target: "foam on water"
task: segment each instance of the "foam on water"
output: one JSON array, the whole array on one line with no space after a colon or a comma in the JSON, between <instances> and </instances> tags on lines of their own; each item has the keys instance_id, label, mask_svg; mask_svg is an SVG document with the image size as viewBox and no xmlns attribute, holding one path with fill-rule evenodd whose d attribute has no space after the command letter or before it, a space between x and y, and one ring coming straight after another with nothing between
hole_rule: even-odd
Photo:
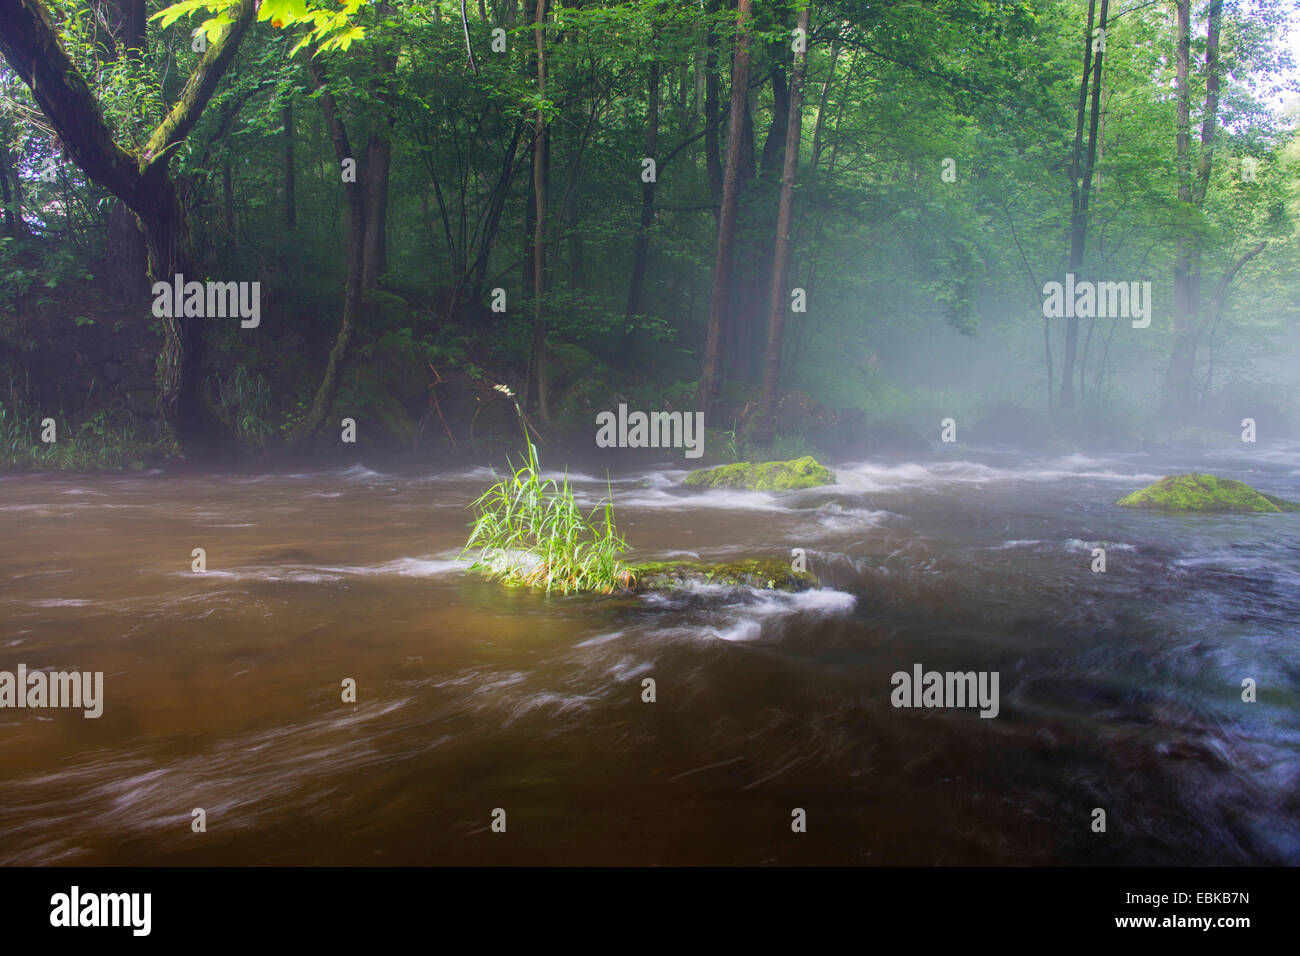
<instances>
[{"instance_id":1,"label":"foam on water","mask_svg":"<svg viewBox=\"0 0 1300 956\"><path fill-rule=\"evenodd\" d=\"M223 569L208 569L202 577L246 581L310 583L333 583L349 576L371 576L394 575L412 577L428 577L464 571L470 562L452 559L404 557L373 566L289 564L272 566L261 565ZM175 571L172 575L190 577L194 571Z\"/></svg>"},{"instance_id":2,"label":"foam on water","mask_svg":"<svg viewBox=\"0 0 1300 956\"><path fill-rule=\"evenodd\" d=\"M656 488L640 488L615 494L615 509L639 509L648 510L667 509L675 511L686 509L742 510L773 512L786 511L788 503L772 493L721 489L698 491L671 492ZM582 496L585 504L595 504L599 497L589 498Z\"/></svg>"},{"instance_id":3,"label":"foam on water","mask_svg":"<svg viewBox=\"0 0 1300 956\"><path fill-rule=\"evenodd\" d=\"M641 596L644 604L669 610L681 607L684 597L706 598L713 602L730 598L726 603L719 603L704 613L704 622L687 627L675 626L659 630L660 634L668 636L683 634L708 637L732 642L754 640L762 635L764 622L802 613L829 616L847 613L856 605L857 597L846 592L825 588L796 592L773 591L739 586L689 581L669 592L654 592Z\"/></svg>"},{"instance_id":4,"label":"foam on water","mask_svg":"<svg viewBox=\"0 0 1300 956\"><path fill-rule=\"evenodd\" d=\"M1102 467L1105 463L1079 454L1032 464L1022 468L1002 468L967 460L944 462L883 465L870 462L858 462L834 468L839 484L831 487L860 492L884 492L938 487L948 484L975 484L1023 481L1049 482L1069 478L1150 484L1163 475L1119 471L1112 467Z\"/></svg>"}]
</instances>

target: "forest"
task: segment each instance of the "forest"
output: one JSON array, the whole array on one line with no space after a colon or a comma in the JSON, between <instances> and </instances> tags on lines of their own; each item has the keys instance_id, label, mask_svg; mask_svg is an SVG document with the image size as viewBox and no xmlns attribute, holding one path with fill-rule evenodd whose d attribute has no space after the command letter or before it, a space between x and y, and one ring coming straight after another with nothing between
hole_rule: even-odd
<instances>
[{"instance_id":1,"label":"forest","mask_svg":"<svg viewBox=\"0 0 1300 956\"><path fill-rule=\"evenodd\" d=\"M8 466L135 469L175 459L400 456L435 462L496 455L518 445L514 410L497 385L515 391L540 442L577 453L592 449L598 412L628 407L704 413L710 458L789 457L805 451L906 452L934 437L948 417L970 438L1064 451L1238 432L1245 417L1273 436L1296 433L1300 411L1285 378L1299 354L1297 77L1286 2L991 0L819 2L436 0L189 0L164 7L139 0L5 0L0 5L0 437ZM259 323L198 307L156 308L158 283L198 282L256 293Z\"/></svg>"}]
</instances>

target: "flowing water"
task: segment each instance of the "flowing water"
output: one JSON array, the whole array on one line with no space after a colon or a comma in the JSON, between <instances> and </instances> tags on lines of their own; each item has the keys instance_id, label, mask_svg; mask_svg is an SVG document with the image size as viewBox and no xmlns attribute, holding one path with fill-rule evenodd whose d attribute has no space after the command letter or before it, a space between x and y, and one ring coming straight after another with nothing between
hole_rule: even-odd
<instances>
[{"instance_id":1,"label":"flowing water","mask_svg":"<svg viewBox=\"0 0 1300 956\"><path fill-rule=\"evenodd\" d=\"M71 710L0 710L0 864L763 864L1300 864L1300 514L1168 517L1115 509L1116 498L1167 473L1206 469L1300 500L1300 445L1228 454L1027 459L989 451L956 461L839 464L839 486L794 493L683 492L675 466L613 476L618 520L637 558L785 556L802 547L825 587L795 595L708 586L647 597L547 596L505 589L468 575L457 558L471 501L492 479L488 469L410 476L361 469L274 475L7 476L0 478L0 668L103 671L105 706L99 720ZM971 709L893 708L891 674L927 670L999 672L1000 710L992 720ZM605 494L605 474L576 476L588 503ZM1107 548L1107 573L1091 571L1095 546ZM343 679L356 680L358 702L341 701ZM1258 702L1242 702L1243 679L1258 683ZM192 832L192 809L206 810L207 832ZM793 809L806 811L807 832L791 832ZM206 573L190 570L196 547L206 549ZM506 833L492 832L493 809L506 810ZM1092 832L1094 807L1106 810L1106 832ZM655 679L656 702L642 702L643 678Z\"/></svg>"}]
</instances>

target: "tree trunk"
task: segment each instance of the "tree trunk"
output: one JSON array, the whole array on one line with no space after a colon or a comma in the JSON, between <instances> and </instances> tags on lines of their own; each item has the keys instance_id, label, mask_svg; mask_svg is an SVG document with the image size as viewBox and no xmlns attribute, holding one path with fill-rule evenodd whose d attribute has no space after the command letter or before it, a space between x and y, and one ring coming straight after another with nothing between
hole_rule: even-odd
<instances>
[{"instance_id":1,"label":"tree trunk","mask_svg":"<svg viewBox=\"0 0 1300 956\"><path fill-rule=\"evenodd\" d=\"M307 415L294 431L287 444L291 453L302 450L321 427L337 395L350 344L361 310L366 266L367 234L367 184L364 175L362 181L346 181L342 183L346 200L345 208L348 231L347 272L342 320L327 362L326 369ZM340 163L355 156L336 101L326 84L324 66L314 57L308 60L308 73L314 86L319 93L322 110L337 159Z\"/></svg>"},{"instance_id":2,"label":"tree trunk","mask_svg":"<svg viewBox=\"0 0 1300 956\"><path fill-rule=\"evenodd\" d=\"M288 444L291 451L298 451L305 447L322 425L333 404L341 384L351 340L359 323L364 303L364 291L375 288L386 269L386 222L391 151L391 130L393 122L390 100L386 89L372 89L375 100L382 105L382 115L375 131L370 134L361 163L361 175L357 181L343 183L346 201L348 231L347 274L341 323L328 359L325 372L307 415L292 435ZM339 163L356 156L337 102L327 85L324 67L315 57L308 60L308 72L313 85L320 94L323 116ZM381 85L396 67L396 53L381 50L376 61ZM377 8L382 15L389 12L388 4L380 3Z\"/></svg>"},{"instance_id":3,"label":"tree trunk","mask_svg":"<svg viewBox=\"0 0 1300 956\"><path fill-rule=\"evenodd\" d=\"M806 73L807 52L805 47L795 58L787 105L788 111L780 201L775 239L767 341L760 406L754 436L759 444L769 444L772 436L774 411L781 374L785 316L790 306L789 283L794 190L797 180L799 153L801 141L803 91ZM797 27L806 38L809 28L811 3L800 11Z\"/></svg>"},{"instance_id":4,"label":"tree trunk","mask_svg":"<svg viewBox=\"0 0 1300 956\"><path fill-rule=\"evenodd\" d=\"M785 68L780 63L772 68L773 118L763 145L760 170L765 176L778 174L777 165L782 147L787 141L787 127L790 95ZM785 40L777 42L780 48L785 49Z\"/></svg>"},{"instance_id":5,"label":"tree trunk","mask_svg":"<svg viewBox=\"0 0 1300 956\"><path fill-rule=\"evenodd\" d=\"M715 201L720 201L723 190L723 174L720 159L720 148L718 134L720 103L720 85L717 71L718 65L718 38L714 21L710 19L706 38L705 85L704 111L705 115L705 158L710 194ZM709 0L706 6L706 13L711 17L718 12L718 0ZM716 220L720 213L715 213Z\"/></svg>"},{"instance_id":6,"label":"tree trunk","mask_svg":"<svg viewBox=\"0 0 1300 956\"><path fill-rule=\"evenodd\" d=\"M763 339L757 333L757 317L764 313L772 261L771 230L748 239L737 231L737 249L733 256L733 266L729 279L728 305L723 320L722 331L723 367L728 378L756 384L761 381ZM740 144L737 196L743 195L749 184L757 178L754 119L753 106L757 91L747 89L744 99L744 119Z\"/></svg>"},{"instance_id":7,"label":"tree trunk","mask_svg":"<svg viewBox=\"0 0 1300 956\"><path fill-rule=\"evenodd\" d=\"M203 330L204 318L175 316L161 319L165 332L159 411L165 421L171 424L183 450L188 454L197 448L204 455L230 454L236 448L234 437L203 399L201 387L205 348ZM170 280L177 275L192 277L197 275L190 244L190 239L179 195L170 180L163 180L149 205L138 211L147 247L150 276Z\"/></svg>"},{"instance_id":8,"label":"tree trunk","mask_svg":"<svg viewBox=\"0 0 1300 956\"><path fill-rule=\"evenodd\" d=\"M840 39L838 33L833 40L830 53L830 61L826 78L822 85L817 111L817 116L814 127L809 166L810 170L815 172L820 158L825 115L829 99L829 93L835 76L840 50Z\"/></svg>"},{"instance_id":9,"label":"tree trunk","mask_svg":"<svg viewBox=\"0 0 1300 956\"><path fill-rule=\"evenodd\" d=\"M722 350L722 329L730 285L729 278L732 264L738 203L740 155L744 118L747 112L747 97L752 0L738 0L737 9L736 46L733 66L727 159L722 191L708 329L697 403L707 422L711 415L722 375L719 361Z\"/></svg>"},{"instance_id":10,"label":"tree trunk","mask_svg":"<svg viewBox=\"0 0 1300 956\"><path fill-rule=\"evenodd\" d=\"M387 253L386 234L389 178L391 162L391 140L377 133L370 136L365 152L365 167L361 177L364 208L364 262L362 278L362 289L370 289L377 287L380 277L387 272Z\"/></svg>"},{"instance_id":11,"label":"tree trunk","mask_svg":"<svg viewBox=\"0 0 1300 956\"><path fill-rule=\"evenodd\" d=\"M15 216L9 184L10 166L7 147L0 143L0 203L3 203L3 235L9 238L16 238Z\"/></svg>"},{"instance_id":12,"label":"tree trunk","mask_svg":"<svg viewBox=\"0 0 1300 956\"><path fill-rule=\"evenodd\" d=\"M108 221L108 246L106 252L106 283L111 294L120 299L127 301L137 300L148 295L150 290L148 256L146 241L136 217L126 205L119 200L114 200L110 205Z\"/></svg>"},{"instance_id":13,"label":"tree trunk","mask_svg":"<svg viewBox=\"0 0 1300 956\"><path fill-rule=\"evenodd\" d=\"M125 55L137 60L143 56L147 27L147 14L145 0L109 0L106 7L108 25L114 46L107 57L111 61Z\"/></svg>"},{"instance_id":14,"label":"tree trunk","mask_svg":"<svg viewBox=\"0 0 1300 956\"><path fill-rule=\"evenodd\" d=\"M648 256L649 240L649 230L654 218L655 181L642 183L642 197L640 223L635 244L632 271L625 311L624 332L625 339L631 334L634 318L639 309ZM658 61L650 63L648 86L648 108L646 138L646 157L657 160L656 152L659 115L659 95L660 67Z\"/></svg>"},{"instance_id":15,"label":"tree trunk","mask_svg":"<svg viewBox=\"0 0 1300 956\"><path fill-rule=\"evenodd\" d=\"M1177 9L1178 43L1176 79L1178 132L1176 144L1179 181L1178 200L1189 214L1203 205L1211 173L1219 103L1220 71L1219 53L1222 0L1211 0L1208 13L1206 59L1206 97L1201 136L1201 154L1193 181L1190 154L1190 35L1191 19L1190 0L1179 0ZM1199 300L1201 249L1201 237L1194 232L1179 238L1174 265L1174 339L1162 394L1161 411L1168 420L1186 416L1194 397L1194 374L1197 350L1203 327Z\"/></svg>"},{"instance_id":16,"label":"tree trunk","mask_svg":"<svg viewBox=\"0 0 1300 956\"><path fill-rule=\"evenodd\" d=\"M528 160L529 178L525 204L523 238L522 279L524 298L529 301L535 297L535 262L533 252L537 226L536 192L533 186L533 176L532 171L535 165L536 137L535 132L528 148Z\"/></svg>"},{"instance_id":17,"label":"tree trunk","mask_svg":"<svg viewBox=\"0 0 1300 956\"><path fill-rule=\"evenodd\" d=\"M739 174L739 187L742 192L751 180L755 180L757 173L752 97L747 80L743 98L741 99L743 118L741 129L738 176ZM732 105L735 108L735 100L733 96ZM730 149L730 140L727 147Z\"/></svg>"},{"instance_id":18,"label":"tree trunk","mask_svg":"<svg viewBox=\"0 0 1300 956\"><path fill-rule=\"evenodd\" d=\"M533 354L536 382L539 420L544 425L549 424L549 414L545 325L543 302L546 283L545 262L545 235L547 178L548 168L547 129L544 111L540 106L536 112L533 178L536 212L533 242L534 304ZM535 16L534 27L537 67L538 98L543 99L546 93L545 24L546 0L535 0Z\"/></svg>"},{"instance_id":19,"label":"tree trunk","mask_svg":"<svg viewBox=\"0 0 1300 956\"><path fill-rule=\"evenodd\" d=\"M4 218L4 233L11 238L20 238L28 236L30 232L21 214L22 196L21 185L16 167L12 162L7 145L0 144L0 197L5 205Z\"/></svg>"},{"instance_id":20,"label":"tree trunk","mask_svg":"<svg viewBox=\"0 0 1300 956\"><path fill-rule=\"evenodd\" d=\"M482 294L489 259L496 243L502 216L515 172L515 159L520 141L526 124L521 120L515 128L501 168L501 172L490 198L485 216L476 259L470 268L472 297L477 300ZM531 261L531 249L527 258Z\"/></svg>"},{"instance_id":21,"label":"tree trunk","mask_svg":"<svg viewBox=\"0 0 1300 956\"><path fill-rule=\"evenodd\" d=\"M284 223L287 230L295 232L297 224L296 199L295 158L294 152L295 140L293 101L291 92L283 107L282 114L284 133L283 171L284 179Z\"/></svg>"},{"instance_id":22,"label":"tree trunk","mask_svg":"<svg viewBox=\"0 0 1300 956\"><path fill-rule=\"evenodd\" d=\"M1104 53L1103 44L1093 51L1093 0L1089 7L1088 27L1085 36L1085 69L1081 86L1076 126L1075 146L1071 163L1072 191L1071 242L1068 271L1075 273L1082 267L1085 254L1089 196L1096 159L1098 126L1100 110L1100 85ZM1060 405L1070 409L1074 404L1074 379L1077 360L1079 319L1072 314L1067 318ZM1085 165L1080 169L1080 145L1089 78L1093 84ZM1097 25L1104 39L1108 16L1108 0L1102 0Z\"/></svg>"},{"instance_id":23,"label":"tree trunk","mask_svg":"<svg viewBox=\"0 0 1300 956\"><path fill-rule=\"evenodd\" d=\"M233 185L233 175L231 163L227 160L223 165L222 176L222 183L223 205L225 229L232 242L235 242L236 215Z\"/></svg>"},{"instance_id":24,"label":"tree trunk","mask_svg":"<svg viewBox=\"0 0 1300 956\"><path fill-rule=\"evenodd\" d=\"M386 84L396 69L398 55L390 50L381 50L377 56L379 87L374 91L375 101L381 106L381 116L375 130L369 137L365 148L364 169L361 177L362 199L364 210L364 252L362 282L362 290L375 288L388 269L387 256L387 213L392 150L392 134L394 119L391 94ZM384 15L391 13L391 7L384 1L378 4L379 12Z\"/></svg>"},{"instance_id":25,"label":"tree trunk","mask_svg":"<svg viewBox=\"0 0 1300 956\"><path fill-rule=\"evenodd\" d=\"M326 369L310 410L287 444L291 451L300 451L322 426L338 392L350 345L362 306L362 278L365 267L365 216L360 197L350 194L347 205L348 237L348 252L347 275L342 321L328 359Z\"/></svg>"}]
</instances>

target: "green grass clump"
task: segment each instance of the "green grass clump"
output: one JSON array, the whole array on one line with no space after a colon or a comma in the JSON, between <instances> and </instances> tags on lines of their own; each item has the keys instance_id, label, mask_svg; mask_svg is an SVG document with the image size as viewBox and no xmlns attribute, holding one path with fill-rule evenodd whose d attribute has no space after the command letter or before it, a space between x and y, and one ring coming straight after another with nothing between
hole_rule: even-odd
<instances>
[{"instance_id":1,"label":"green grass clump","mask_svg":"<svg viewBox=\"0 0 1300 956\"><path fill-rule=\"evenodd\" d=\"M505 479L496 483L471 505L476 517L462 555L476 554L471 569L508 585L551 590L609 593L632 585L629 569L619 559L628 546L616 530L611 496L587 516L577 505L566 475L562 482L540 477L536 451L525 430L528 460Z\"/></svg>"}]
</instances>

